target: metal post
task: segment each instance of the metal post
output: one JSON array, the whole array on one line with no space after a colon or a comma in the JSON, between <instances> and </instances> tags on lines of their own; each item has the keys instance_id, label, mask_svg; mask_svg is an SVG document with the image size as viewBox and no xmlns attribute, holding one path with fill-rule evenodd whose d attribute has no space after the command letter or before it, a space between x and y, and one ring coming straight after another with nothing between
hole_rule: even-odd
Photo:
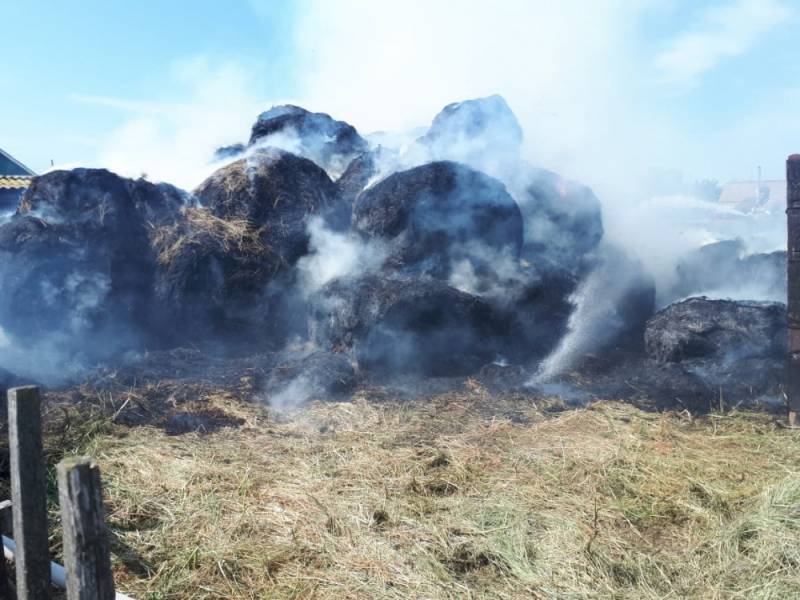
<instances>
[{"instance_id":1,"label":"metal post","mask_svg":"<svg viewBox=\"0 0 800 600\"><path fill-rule=\"evenodd\" d=\"M45 469L42 454L41 419L39 387L29 386L10 389L8 393L8 414L12 499L13 527L17 550L15 562L18 600L47 600L50 594L50 565L46 497L46 486Z\"/></svg>"},{"instance_id":2,"label":"metal post","mask_svg":"<svg viewBox=\"0 0 800 600\"><path fill-rule=\"evenodd\" d=\"M788 241L787 264L788 296L787 300L788 324L787 396L789 407L789 427L800 427L800 154L794 154L788 157L786 165L787 181L787 217Z\"/></svg>"},{"instance_id":3,"label":"metal post","mask_svg":"<svg viewBox=\"0 0 800 600\"><path fill-rule=\"evenodd\" d=\"M83 457L63 460L58 466L59 497L63 530L64 562L67 574L67 600L114 600L115 594L111 568L109 542L105 526L100 475L97 465L88 458Z\"/></svg>"}]
</instances>

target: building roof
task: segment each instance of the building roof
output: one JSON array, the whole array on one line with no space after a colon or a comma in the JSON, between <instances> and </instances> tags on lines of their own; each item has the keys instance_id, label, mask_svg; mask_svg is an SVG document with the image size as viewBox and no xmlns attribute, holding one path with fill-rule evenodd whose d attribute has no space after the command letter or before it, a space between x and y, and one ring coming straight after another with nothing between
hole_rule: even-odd
<instances>
[{"instance_id":1,"label":"building roof","mask_svg":"<svg viewBox=\"0 0 800 600\"><path fill-rule=\"evenodd\" d=\"M8 176L0 175L0 190L22 190L28 188L33 178L32 176Z\"/></svg>"},{"instance_id":2,"label":"building roof","mask_svg":"<svg viewBox=\"0 0 800 600\"><path fill-rule=\"evenodd\" d=\"M26 176L30 177L36 175L33 171L5 152L0 148L0 176Z\"/></svg>"},{"instance_id":3,"label":"building roof","mask_svg":"<svg viewBox=\"0 0 800 600\"><path fill-rule=\"evenodd\" d=\"M722 191L719 198L719 203L735 208L744 212L752 212L756 210L762 210L770 212L784 210L786 203L786 182L782 180L765 180L760 182L761 188L759 192L759 181L740 181L728 183L722 186Z\"/></svg>"}]
</instances>

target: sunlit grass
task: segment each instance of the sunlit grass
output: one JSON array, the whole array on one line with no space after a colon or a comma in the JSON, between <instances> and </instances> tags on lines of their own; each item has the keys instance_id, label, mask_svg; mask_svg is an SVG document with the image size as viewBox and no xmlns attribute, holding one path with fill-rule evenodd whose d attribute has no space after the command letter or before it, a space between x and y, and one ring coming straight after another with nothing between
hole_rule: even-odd
<instances>
[{"instance_id":1,"label":"sunlit grass","mask_svg":"<svg viewBox=\"0 0 800 600\"><path fill-rule=\"evenodd\" d=\"M139 598L686 598L800 598L800 435L774 427L769 415L736 413L693 419L687 415L644 413L621 403L599 403L573 412L547 413L520 401L513 404L514 420L508 418L510 403L473 392L402 404L370 402L368 397L352 403L316 403L293 415L277 415L221 397L219 407L246 419L242 428L172 437L152 428L100 430L82 450L95 456L104 473L118 587Z\"/></svg>"}]
</instances>

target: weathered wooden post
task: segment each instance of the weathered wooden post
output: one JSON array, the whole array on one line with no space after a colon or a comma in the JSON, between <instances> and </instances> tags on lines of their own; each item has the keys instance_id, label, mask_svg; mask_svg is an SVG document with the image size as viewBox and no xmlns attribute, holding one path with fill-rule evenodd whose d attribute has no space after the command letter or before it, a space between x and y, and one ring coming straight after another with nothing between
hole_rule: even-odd
<instances>
[{"instance_id":1,"label":"weathered wooden post","mask_svg":"<svg viewBox=\"0 0 800 600\"><path fill-rule=\"evenodd\" d=\"M50 562L48 540L45 469L42 454L41 417L41 402L38 386L11 388L8 392L8 410L13 526L16 545L15 567L18 600L36 600L49 598L50 586Z\"/></svg>"},{"instance_id":2,"label":"weathered wooden post","mask_svg":"<svg viewBox=\"0 0 800 600\"><path fill-rule=\"evenodd\" d=\"M110 549L104 519L100 473L96 464L88 458L82 457L63 460L58 466L59 498L63 530L64 564L67 574L67 600L114 600L115 594L110 559Z\"/></svg>"},{"instance_id":3,"label":"weathered wooden post","mask_svg":"<svg viewBox=\"0 0 800 600\"><path fill-rule=\"evenodd\" d=\"M12 518L12 504L10 500L0 501L0 534L8 536L12 536L13 531ZM2 541L0 538L0 599L12 599L13 597L6 566L6 562L2 545Z\"/></svg>"},{"instance_id":4,"label":"weathered wooden post","mask_svg":"<svg viewBox=\"0 0 800 600\"><path fill-rule=\"evenodd\" d=\"M788 421L790 427L800 426L800 239L800 154L794 154L788 157L786 165L787 181L787 222L788 228L787 267L788 299L787 297L788 327L787 394L789 409Z\"/></svg>"}]
</instances>

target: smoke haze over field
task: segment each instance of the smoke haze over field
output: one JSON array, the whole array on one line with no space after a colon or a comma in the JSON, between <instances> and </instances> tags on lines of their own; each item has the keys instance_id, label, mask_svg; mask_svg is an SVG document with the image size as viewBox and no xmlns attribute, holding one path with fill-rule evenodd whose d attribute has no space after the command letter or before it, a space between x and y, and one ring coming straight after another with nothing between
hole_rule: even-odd
<instances>
[{"instance_id":1,"label":"smoke haze over field","mask_svg":"<svg viewBox=\"0 0 800 600\"><path fill-rule=\"evenodd\" d=\"M540 0L507 0L489 5L475 0L443 1L302 0L287 14L272 3L250 0L248 21L238 26L241 48L231 41L224 50L179 23L188 17L164 11L159 27L172 27L175 36L190 35L193 43L163 52L157 64L140 52L144 77L131 68L120 86L105 72L104 83L80 83L92 64L71 69L71 86L38 95L49 100L47 118L60 120L47 137L37 133L40 155L27 161L42 171L52 156L57 164L90 163L191 187L203 179L208 155L217 146L240 141L257 114L272 104L286 100L345 119L365 134L377 129L400 131L426 125L441 106L458 99L502 94L517 114L526 133L526 155L535 163L591 184L608 203L613 196L630 199L651 167L680 169L691 179L710 177L725 180L750 176L761 163L767 177L780 177L780 166L800 128L789 116L800 92L793 83L791 30L798 13L788 0L619 0L547 2ZM29 147L34 140L13 133L18 125L10 123L4 147ZM249 7L231 6L224 15L206 15L224 28ZM256 34L269 47L257 52L245 46L247 36ZM71 111L92 116L86 123L59 114ZM120 45L138 43L129 32L118 36ZM18 99L13 110L41 110ZM63 135L69 151L51 148ZM774 76L783 65L785 77ZM40 65L27 71L44 72Z\"/></svg>"},{"instance_id":2,"label":"smoke haze over field","mask_svg":"<svg viewBox=\"0 0 800 600\"><path fill-rule=\"evenodd\" d=\"M781 34L797 15L789 3L776 0L718 2L705 9L697 8L684 28L648 47L641 39L653 20L674 18L678 3L658 0L586 2L574 0L558 3L518 0L495 4L467 1L456 11L449 2L327 2L311 1L298 26L297 40L315 40L298 46L309 67L303 71L304 101L354 123L360 130L409 128L429 121L443 105L456 100L502 93L517 116L525 133L523 152L526 160L592 186L603 203L605 223L610 239L637 252L658 275L669 267L676 255L703 242L715 241L726 232L713 230L714 211L686 197L673 202L649 200L656 192L648 183L652 169L679 168L690 178L716 177L722 180L745 176L767 159L774 177L780 176L780 165L800 133L796 119L784 121L792 93L756 103L747 119L695 124L682 118L703 80L758 45L769 35ZM775 249L783 242L773 226L769 233L754 250ZM664 215L670 211L672 225L664 226ZM686 221L703 221L687 228Z\"/></svg>"},{"instance_id":3,"label":"smoke haze over field","mask_svg":"<svg viewBox=\"0 0 800 600\"><path fill-rule=\"evenodd\" d=\"M797 14L784 0L729 0L704 7L666 0L584 2L575 0L559 3L513 0L491 5L479 1L387 2L306 0L295 14L279 63L291 74L293 101L312 110L321 110L355 125L363 135L375 130L398 132L393 140L414 140L403 132L426 126L443 106L456 100L502 93L524 129L523 155L529 162L591 185L603 203L605 227L611 239L638 252L654 271L664 270L666 245L671 254L723 235L707 227L664 229L660 202L650 201L656 191L648 183L653 169L678 168L690 179L715 177L721 180L749 175L762 162L773 178L800 131L794 120L783 120L797 95L793 90L753 98L745 118L721 119L712 115L700 124L686 116L707 95L707 81L782 36ZM257 63L201 55L173 62L170 71L170 96L157 92L143 102L96 95L72 95L74 101L129 114L101 143L95 162L131 177L143 174L191 189L218 166L209 160L217 146L243 141L256 114L282 100L271 92L275 82L261 80ZM739 89L732 89L723 113L737 110ZM291 138L272 140L273 145L291 149ZM268 5L252 2L261 16L271 11ZM419 164L412 155L397 167ZM649 258L642 239L656 252ZM677 201L684 211L691 200Z\"/></svg>"},{"instance_id":4,"label":"smoke haze over field","mask_svg":"<svg viewBox=\"0 0 800 600\"><path fill-rule=\"evenodd\" d=\"M65 95L70 104L106 116L104 129L82 137L91 155L65 158L65 163L104 167L128 177L165 181L191 191L220 167L244 157L225 181L243 197L239 176L253 184L255 166L277 147L310 158L328 172L312 177L326 198L293 221L292 237L302 249L288 261L296 278L271 283L276 290L295 285L306 300L336 280L376 272L389 258L406 265L420 239L447 238L444 265L431 270L462 292L494 298L541 275L542 285L569 298L574 311L559 321L569 330L539 372L544 377L558 373L623 327L629 294L650 290L655 279L658 304L673 302L681 289L675 265L701 245L725 239L742 239L742 253L775 250L784 244L782 216L748 217L690 194L687 186L666 190L653 183L656 174L677 169L680 180L744 177L763 162L768 177L778 177L783 159L800 137L800 123L787 117L800 95L792 86L775 89L768 74L745 84L731 74L772 49L776 61L792 48L785 38L798 13L787 0L718 0L701 5L684 0L565 0L559 4L542 0L396 2L303 0L285 24L280 46L266 59L248 47L194 46L158 63L159 76L143 80L138 94L127 87L72 89ZM386 223L353 224L340 227L319 207L340 197L335 179L367 146L384 146L370 156L375 168L368 178L377 214L392 210L393 187L375 192L387 176L432 162L457 161L499 180L486 185L497 192L477 199L481 211L490 196L514 206L514 231L524 228L512 250L496 244L471 246L475 231L457 225L462 206L434 187L462 168L440 164L433 175L403 175L408 196L422 207L402 235L385 235ZM211 236L221 250L199 260L198 273L182 273L189 297L195 282L216 281L220 313L231 307L223 294L230 281L255 280L235 270L252 259L242 252L229 262L232 242L213 227L232 215L214 213L207 232L182 214L175 236ZM346 121L358 129L348 150L329 153L333 135L326 130L312 136L293 125L250 138L254 120L273 105L289 102ZM93 286L82 280L66 287L76 314L102 313L111 286L98 277ZM776 300L781 289L766 285L692 290ZM489 123L476 135L466 101L477 97ZM273 28L271 3L252 0L249 7ZM239 245L263 233L239 228ZM441 290L422 286L418 294L440 297ZM261 179L284 183L281 169ZM284 118L296 109L282 107L271 116ZM221 204L237 194L214 191ZM77 320L69 325L79 333L89 321ZM244 300L242 314L260 313ZM427 229L426 218L447 222ZM7 332L0 329L0 358ZM256 239L265 256L273 250ZM451 196L474 200L462 190ZM263 200L253 191L253 206Z\"/></svg>"}]
</instances>

